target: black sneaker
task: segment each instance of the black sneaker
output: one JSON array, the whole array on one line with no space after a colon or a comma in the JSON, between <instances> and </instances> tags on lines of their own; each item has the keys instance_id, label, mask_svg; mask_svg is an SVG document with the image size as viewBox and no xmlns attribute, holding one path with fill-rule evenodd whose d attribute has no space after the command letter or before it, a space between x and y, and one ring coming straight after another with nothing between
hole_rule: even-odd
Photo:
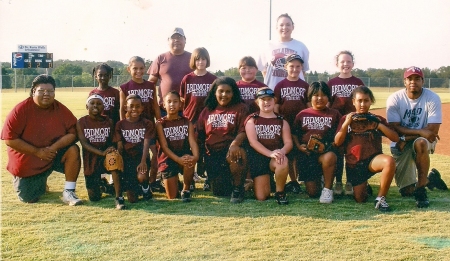
<instances>
[{"instance_id":1,"label":"black sneaker","mask_svg":"<svg viewBox=\"0 0 450 261\"><path fill-rule=\"evenodd\" d=\"M386 203L386 199L383 195L379 200L375 200L375 209L377 209L382 212L387 212L391 211L391 210L387 202Z\"/></svg>"},{"instance_id":2,"label":"black sneaker","mask_svg":"<svg viewBox=\"0 0 450 261\"><path fill-rule=\"evenodd\" d=\"M203 186L203 191L211 191L211 187L208 179L206 179Z\"/></svg>"},{"instance_id":3,"label":"black sneaker","mask_svg":"<svg viewBox=\"0 0 450 261\"><path fill-rule=\"evenodd\" d=\"M154 182L150 183L151 190L154 192L165 193L165 189L164 185L163 185L161 180L157 180Z\"/></svg>"},{"instance_id":4,"label":"black sneaker","mask_svg":"<svg viewBox=\"0 0 450 261\"><path fill-rule=\"evenodd\" d=\"M142 195L144 200L148 200L152 199L153 196L152 191L149 185L145 190L142 186L141 189L142 187Z\"/></svg>"},{"instance_id":5,"label":"black sneaker","mask_svg":"<svg viewBox=\"0 0 450 261\"><path fill-rule=\"evenodd\" d=\"M432 190L435 188L439 189L440 190L448 190L448 188L445 182L442 180L441 175L438 170L437 171L434 167L430 172L428 176L429 183L427 185L428 189Z\"/></svg>"},{"instance_id":6,"label":"black sneaker","mask_svg":"<svg viewBox=\"0 0 450 261\"><path fill-rule=\"evenodd\" d=\"M275 199L279 205L287 205L289 203L287 199L286 194L285 192L276 192L275 195Z\"/></svg>"},{"instance_id":7,"label":"black sneaker","mask_svg":"<svg viewBox=\"0 0 450 261\"><path fill-rule=\"evenodd\" d=\"M427 197L427 193L425 189L425 187L418 187L420 188L416 188L414 192L414 196L416 201L416 206L419 208L427 208L429 205L429 201Z\"/></svg>"},{"instance_id":8,"label":"black sneaker","mask_svg":"<svg viewBox=\"0 0 450 261\"><path fill-rule=\"evenodd\" d=\"M369 196L373 196L373 190L371 186L369 186L371 185L367 183L367 189L366 187L367 191L367 195Z\"/></svg>"},{"instance_id":9,"label":"black sneaker","mask_svg":"<svg viewBox=\"0 0 450 261\"><path fill-rule=\"evenodd\" d=\"M239 203L243 202L244 198L244 192L243 188L235 187L232 192L231 198L230 201L232 203Z\"/></svg>"},{"instance_id":10,"label":"black sneaker","mask_svg":"<svg viewBox=\"0 0 450 261\"><path fill-rule=\"evenodd\" d=\"M183 190L181 193L181 198L183 202L191 202L191 192L187 190Z\"/></svg>"},{"instance_id":11,"label":"black sneaker","mask_svg":"<svg viewBox=\"0 0 450 261\"><path fill-rule=\"evenodd\" d=\"M115 199L116 208L117 210L121 210L126 209L126 207L124 203L125 202L123 197L119 197Z\"/></svg>"},{"instance_id":12,"label":"black sneaker","mask_svg":"<svg viewBox=\"0 0 450 261\"><path fill-rule=\"evenodd\" d=\"M295 194L299 194L303 191L302 190L299 183L296 181L291 181L287 183L285 187L285 191L291 192Z\"/></svg>"}]
</instances>

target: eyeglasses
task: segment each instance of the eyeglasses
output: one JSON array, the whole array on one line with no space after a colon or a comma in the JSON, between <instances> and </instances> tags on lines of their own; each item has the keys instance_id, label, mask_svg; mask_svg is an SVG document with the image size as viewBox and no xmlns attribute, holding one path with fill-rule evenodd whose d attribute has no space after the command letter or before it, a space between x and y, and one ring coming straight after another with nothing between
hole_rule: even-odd
<instances>
[{"instance_id":1,"label":"eyeglasses","mask_svg":"<svg viewBox=\"0 0 450 261\"><path fill-rule=\"evenodd\" d=\"M46 93L50 95L55 93L55 90L44 90L40 89L35 91L37 92L35 93L39 93L37 94L42 95Z\"/></svg>"},{"instance_id":2,"label":"eyeglasses","mask_svg":"<svg viewBox=\"0 0 450 261\"><path fill-rule=\"evenodd\" d=\"M271 89L265 89L258 91L256 94L257 97L264 95L272 96L273 98L274 94L274 91Z\"/></svg>"}]
</instances>

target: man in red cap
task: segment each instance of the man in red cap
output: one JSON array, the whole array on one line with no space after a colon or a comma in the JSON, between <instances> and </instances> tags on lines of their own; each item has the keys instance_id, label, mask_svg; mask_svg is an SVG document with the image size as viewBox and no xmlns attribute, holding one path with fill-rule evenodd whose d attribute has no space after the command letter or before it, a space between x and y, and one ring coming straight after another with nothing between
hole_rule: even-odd
<instances>
[{"instance_id":1,"label":"man in red cap","mask_svg":"<svg viewBox=\"0 0 450 261\"><path fill-rule=\"evenodd\" d=\"M422 71L419 67L412 66L405 70L404 75L404 82L405 88L394 93L388 97L387 104L387 119L391 126L399 133L400 141L396 143L391 143L391 152L396 162L396 167L395 180L402 196L410 196L414 195L417 207L422 208L428 207L429 203L425 187L429 182L427 176L430 166L430 159L429 155L434 152L436 144L439 139L438 131L442 122L441 100L438 95L429 89L423 88L424 80L424 76Z\"/></svg>"}]
</instances>

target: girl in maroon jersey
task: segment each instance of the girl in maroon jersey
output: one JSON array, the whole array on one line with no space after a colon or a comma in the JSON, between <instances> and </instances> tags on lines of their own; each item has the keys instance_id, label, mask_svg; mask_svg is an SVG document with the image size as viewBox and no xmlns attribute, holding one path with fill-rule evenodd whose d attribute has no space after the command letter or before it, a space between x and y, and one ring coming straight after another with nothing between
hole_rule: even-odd
<instances>
[{"instance_id":1,"label":"girl in maroon jersey","mask_svg":"<svg viewBox=\"0 0 450 261\"><path fill-rule=\"evenodd\" d=\"M90 95L86 102L86 108L89 114L81 118L77 121L77 132L82 148L85 181L90 201L97 201L101 199L102 190L105 191L104 186L109 186L101 181L101 173L107 173L104 166L104 157L110 152L116 150L112 143L113 131L113 122L109 117L103 115L104 101L103 97L97 94ZM120 210L125 208L124 201L120 188L119 171L111 171L114 183L114 187L116 199L116 208Z\"/></svg>"},{"instance_id":2,"label":"girl in maroon jersey","mask_svg":"<svg viewBox=\"0 0 450 261\"><path fill-rule=\"evenodd\" d=\"M115 125L120 119L120 115L119 111L120 107L120 97L119 90L108 85L113 75L113 68L107 64L103 63L96 66L93 70L93 75L98 83L98 87L90 91L89 96L95 93L101 95L105 101L103 114L108 116L113 122Z\"/></svg>"},{"instance_id":3,"label":"girl in maroon jersey","mask_svg":"<svg viewBox=\"0 0 450 261\"><path fill-rule=\"evenodd\" d=\"M352 75L352 69L354 65L354 59L353 55L350 51L344 50L339 53L336 57L336 65L340 72L338 76L333 78L328 81L328 86L330 87L331 97L328 107L338 110L343 115L345 115L356 110L352 102L352 91L358 86L364 85L362 80ZM337 153L337 164L335 173L336 175L336 183L334 187L334 195L343 195L344 191L342 180L344 163L344 156L342 152ZM352 185L348 181L345 187L345 195L353 195Z\"/></svg>"},{"instance_id":4,"label":"girl in maroon jersey","mask_svg":"<svg viewBox=\"0 0 450 261\"><path fill-rule=\"evenodd\" d=\"M242 101L238 87L233 79L229 77L219 77L213 83L205 101L205 107L198 119L197 124L198 138L200 146L205 146L206 151L205 160L206 168L212 191L214 195L224 196L232 194L230 202L235 203L239 203L243 201L244 197L244 190L243 185L247 169L247 160L245 151L241 146L246 137L244 127L244 121L248 113L247 107Z\"/></svg>"},{"instance_id":5,"label":"girl in maroon jersey","mask_svg":"<svg viewBox=\"0 0 450 261\"><path fill-rule=\"evenodd\" d=\"M178 92L174 91L169 91L163 98L163 105L168 115L160 119L156 122L156 127L159 144L158 149L158 170L164 179L166 194L169 199L174 199L178 194L178 175L181 171L183 175L183 189L181 193L182 202L191 202L190 185L193 181L194 169L195 165L199 157L199 152L193 125L186 117L177 115L181 106L180 96Z\"/></svg>"},{"instance_id":6,"label":"girl in maroon jersey","mask_svg":"<svg viewBox=\"0 0 450 261\"><path fill-rule=\"evenodd\" d=\"M156 91L154 83L148 81L143 78L145 71L145 63L144 59L138 56L133 56L129 61L127 69L131 76L131 80L128 82L120 86L120 119L122 120L126 118L126 97L131 94L136 94L141 97L143 108L142 117L143 117L153 122L161 117L161 113L156 96ZM151 168L149 180L153 190L156 190L161 192L165 189L161 186L161 182L157 180L157 154L156 145L151 145L150 148L152 154L151 159L152 168Z\"/></svg>"},{"instance_id":7,"label":"girl in maroon jersey","mask_svg":"<svg viewBox=\"0 0 450 261\"><path fill-rule=\"evenodd\" d=\"M389 128L386 119L380 116L374 115L380 119L376 129L358 133L352 132L350 125L352 122L352 117L355 113L354 111L341 118L335 138L335 144L338 146L343 145L345 150L347 178L353 187L355 200L360 203L367 201L367 182L369 178L378 172L381 172L380 183L380 187L377 198L375 200L375 208L383 212L391 210L386 200L386 196L395 173L396 166L395 161L392 157L382 153L382 136L385 136L396 143L399 139L397 132ZM355 108L357 113L368 113L371 105L375 100L372 91L367 87L361 86L354 89L352 95Z\"/></svg>"},{"instance_id":8,"label":"girl in maroon jersey","mask_svg":"<svg viewBox=\"0 0 450 261\"><path fill-rule=\"evenodd\" d=\"M326 106L330 97L330 92L326 83L322 81L320 82L313 82L310 86L308 92L308 99L311 103L312 107L301 111L295 118L293 129L293 136L295 144L302 154L299 158L300 174L301 179L305 181L306 191L310 197L318 197L320 190L322 176L324 184L320 197L320 203L332 203L333 199L332 183L333 183L336 158L335 148L333 144L335 135L339 120L341 116L339 112ZM321 154L307 149L307 145L310 139L313 135L322 141L325 145L325 151Z\"/></svg>"},{"instance_id":9,"label":"girl in maroon jersey","mask_svg":"<svg viewBox=\"0 0 450 261\"><path fill-rule=\"evenodd\" d=\"M180 91L181 100L183 104L183 115L195 125L199 115L205 106L204 103L210 87L213 82L217 77L206 70L210 65L210 57L208 52L205 48L201 47L194 50L191 55L190 64L190 68L194 70L194 71L184 76L181 82ZM200 159L197 163L197 174L204 177L205 167L203 158L204 150L201 150ZM208 184L206 181L205 186L206 190L208 190Z\"/></svg>"},{"instance_id":10,"label":"girl in maroon jersey","mask_svg":"<svg viewBox=\"0 0 450 261\"><path fill-rule=\"evenodd\" d=\"M115 127L114 142L117 142L117 146L118 152L123 156L124 170L121 179L122 190L127 192L128 202L133 203L137 202L139 193L143 195L144 200L148 200L152 198L152 192L149 185L148 178L148 172L150 167L149 152L150 145L155 144L155 137L156 133L153 121L151 121L141 116L144 109L141 97L135 94L130 94L126 99L126 118L118 122Z\"/></svg>"},{"instance_id":11,"label":"girl in maroon jersey","mask_svg":"<svg viewBox=\"0 0 450 261\"><path fill-rule=\"evenodd\" d=\"M244 56L239 62L239 72L242 79L236 82L239 88L241 95L242 100L246 103L249 108L249 113L259 112L259 108L255 101L255 95L259 88L266 87L266 85L260 81L256 80L256 75L258 71L258 66L257 68L256 62L254 58L250 56Z\"/></svg>"},{"instance_id":12,"label":"girl in maroon jersey","mask_svg":"<svg viewBox=\"0 0 450 261\"><path fill-rule=\"evenodd\" d=\"M254 181L253 187L256 199L261 200L265 200L269 197L271 189L270 186L270 176L271 172L275 172L276 188L275 198L278 204L285 205L288 203L284 189L289 170L288 161L286 154L289 153L293 146L289 124L280 116L274 113L275 99L274 92L268 87L263 87L258 90L256 94L256 102L260 109L260 111L249 116L246 121L245 126L246 134L250 144L251 148L248 155L249 161L255 163L249 165L251 175Z\"/></svg>"}]
</instances>

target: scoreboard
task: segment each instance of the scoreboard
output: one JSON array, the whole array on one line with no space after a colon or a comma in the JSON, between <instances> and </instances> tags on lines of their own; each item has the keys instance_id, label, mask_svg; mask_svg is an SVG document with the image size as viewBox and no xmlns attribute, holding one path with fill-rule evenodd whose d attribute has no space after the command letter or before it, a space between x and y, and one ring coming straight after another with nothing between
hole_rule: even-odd
<instances>
[{"instance_id":1,"label":"scoreboard","mask_svg":"<svg viewBox=\"0 0 450 261\"><path fill-rule=\"evenodd\" d=\"M53 68L53 53L29 53L17 52L13 52L12 55L12 68Z\"/></svg>"}]
</instances>

